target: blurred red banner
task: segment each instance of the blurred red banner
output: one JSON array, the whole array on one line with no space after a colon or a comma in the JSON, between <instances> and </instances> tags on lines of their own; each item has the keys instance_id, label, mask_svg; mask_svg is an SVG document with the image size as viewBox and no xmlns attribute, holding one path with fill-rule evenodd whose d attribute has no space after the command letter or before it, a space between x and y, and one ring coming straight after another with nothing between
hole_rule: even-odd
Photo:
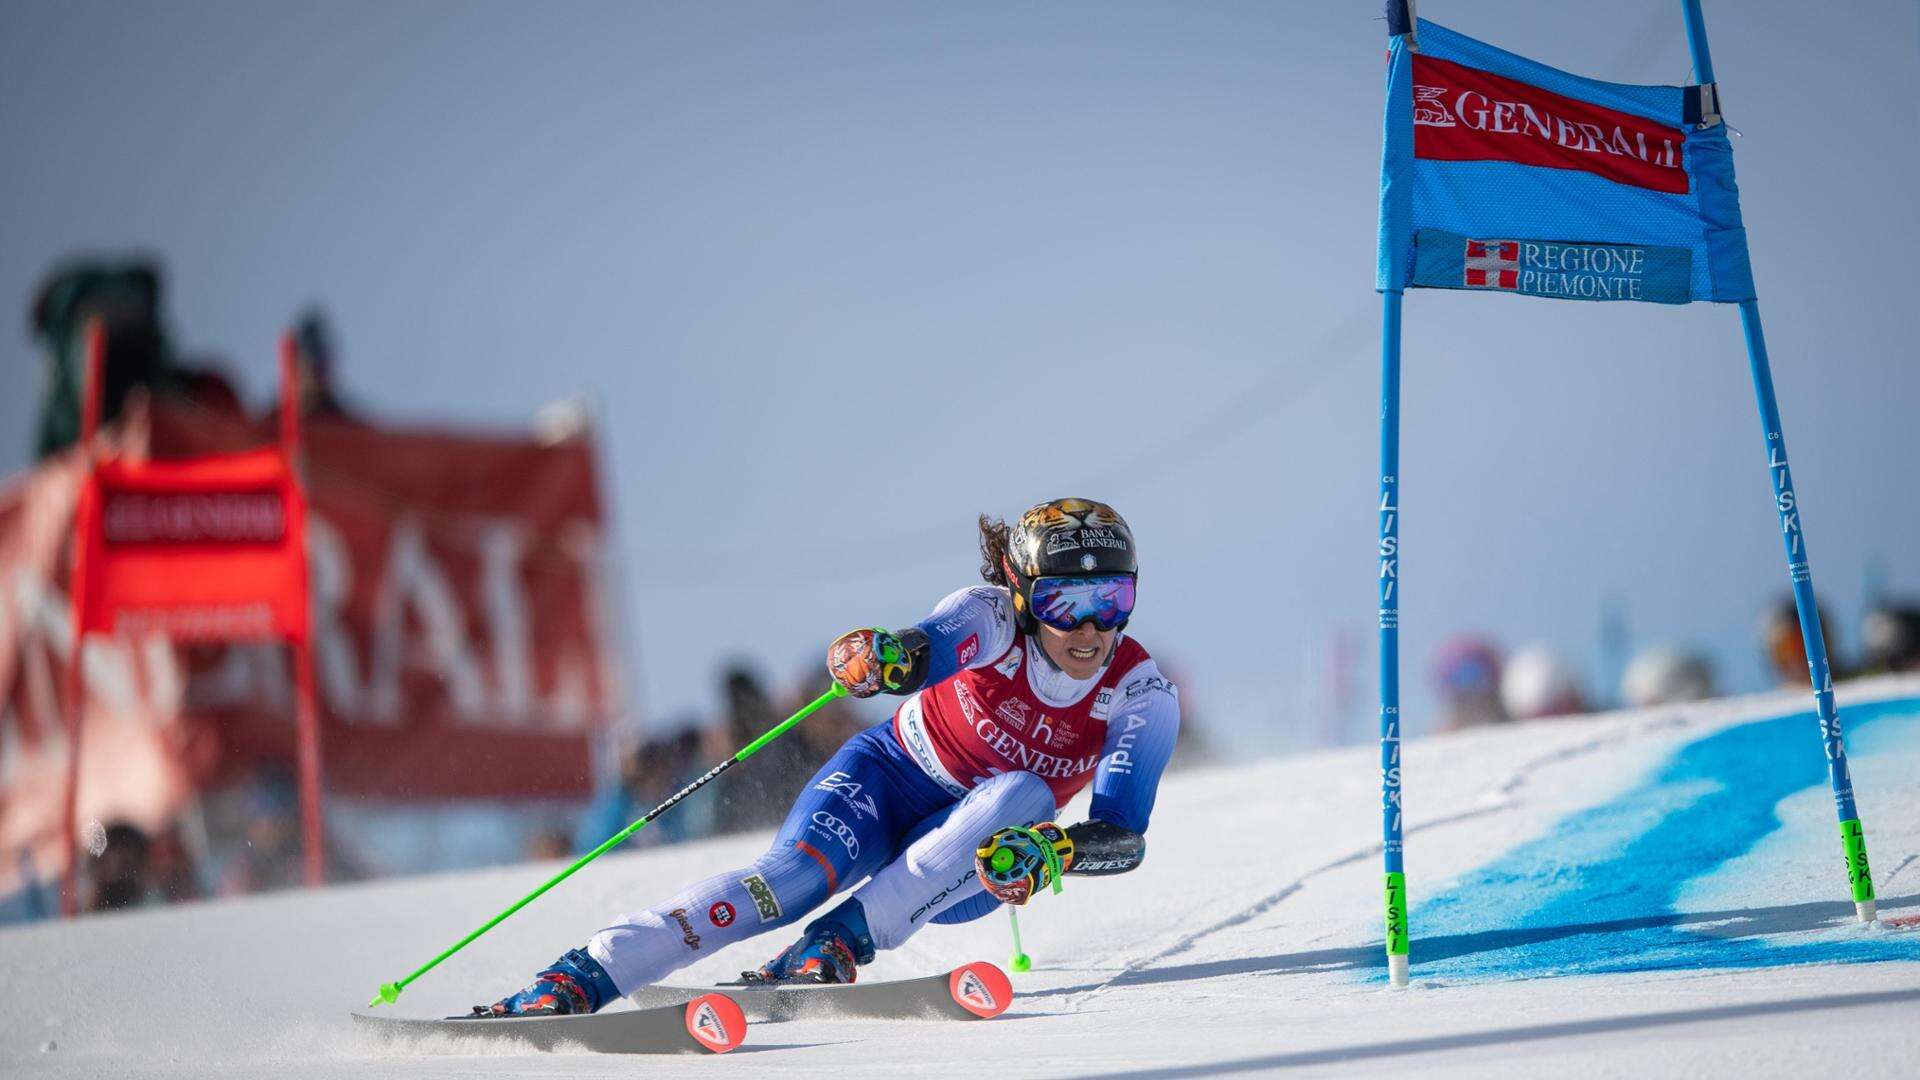
<instances>
[{"instance_id":1,"label":"blurred red banner","mask_svg":"<svg viewBox=\"0 0 1920 1080\"><path fill-rule=\"evenodd\" d=\"M603 617L602 514L594 449L584 437L547 444L524 438L422 430L396 431L314 416L304 423L313 644L330 792L396 799L580 796L591 788L591 739L621 707L617 649ZM163 823L196 790L266 762L291 762L295 741L290 657L281 643L194 644L124 620L113 632L88 638L80 819ZM66 596L73 517L86 474L77 459L62 456L0 486L0 891L27 850L42 870L59 866L57 847L64 748L61 689L70 646ZM267 552L281 535L270 504L239 483L226 497L197 501L108 485L101 507L106 545L188 545L197 551ZM123 457L164 459L226 452L272 440L273 422L255 425L187 406L156 405L112 431Z\"/></svg>"},{"instance_id":2,"label":"blurred red banner","mask_svg":"<svg viewBox=\"0 0 1920 1080\"><path fill-rule=\"evenodd\" d=\"M174 639L273 639L303 642L308 638L301 543L302 502L284 453L278 447L187 461L106 461L97 466L92 483L83 490L78 511L90 583L79 606L82 632L159 633Z\"/></svg>"}]
</instances>

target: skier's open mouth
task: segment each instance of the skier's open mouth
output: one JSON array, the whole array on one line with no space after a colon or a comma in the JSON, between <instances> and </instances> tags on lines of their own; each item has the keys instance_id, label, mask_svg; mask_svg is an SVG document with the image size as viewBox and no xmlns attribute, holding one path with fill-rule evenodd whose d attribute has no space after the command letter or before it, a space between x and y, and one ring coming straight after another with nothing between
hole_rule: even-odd
<instances>
[{"instance_id":1,"label":"skier's open mouth","mask_svg":"<svg viewBox=\"0 0 1920 1080\"><path fill-rule=\"evenodd\" d=\"M1070 656L1077 660L1094 660L1099 654L1099 645L1082 647L1069 647L1068 652Z\"/></svg>"}]
</instances>

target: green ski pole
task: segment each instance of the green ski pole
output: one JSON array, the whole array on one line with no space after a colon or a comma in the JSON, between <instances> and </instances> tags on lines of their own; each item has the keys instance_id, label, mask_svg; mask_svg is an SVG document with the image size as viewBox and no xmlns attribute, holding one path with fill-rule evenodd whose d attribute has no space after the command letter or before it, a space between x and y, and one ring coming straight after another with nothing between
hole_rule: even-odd
<instances>
[{"instance_id":1,"label":"green ski pole","mask_svg":"<svg viewBox=\"0 0 1920 1080\"><path fill-rule=\"evenodd\" d=\"M1032 963L1031 958L1022 948L1016 911L1014 907L1008 906L1014 949L1010 959L1011 968L1016 972L1023 973L1031 970Z\"/></svg>"},{"instance_id":2,"label":"green ski pole","mask_svg":"<svg viewBox=\"0 0 1920 1080\"><path fill-rule=\"evenodd\" d=\"M368 1007L394 1002L403 989L528 904L669 810L688 796L734 766L746 760L828 702L845 695L846 690L837 684L789 717L677 792L643 816L580 858L571 865L404 978L380 986Z\"/></svg>"}]
</instances>

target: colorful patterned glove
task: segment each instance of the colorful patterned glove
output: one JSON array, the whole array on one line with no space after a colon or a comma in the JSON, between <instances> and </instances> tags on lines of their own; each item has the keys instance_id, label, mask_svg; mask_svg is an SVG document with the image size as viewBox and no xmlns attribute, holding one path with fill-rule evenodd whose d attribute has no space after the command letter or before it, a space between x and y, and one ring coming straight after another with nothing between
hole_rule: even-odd
<instances>
[{"instance_id":1,"label":"colorful patterned glove","mask_svg":"<svg viewBox=\"0 0 1920 1080\"><path fill-rule=\"evenodd\" d=\"M862 628L844 633L833 642L828 651L827 664L831 677L853 697L866 698L881 693L906 694L918 689L925 677L926 635L916 627L897 634L878 628Z\"/></svg>"},{"instance_id":2,"label":"colorful patterned glove","mask_svg":"<svg viewBox=\"0 0 1920 1080\"><path fill-rule=\"evenodd\" d=\"M1060 890L1059 879L1072 864L1074 853L1073 841L1053 822L1045 822L1029 827L1014 826L1000 829L976 850L976 869L984 888L1003 903L1021 906L1036 893L1051 885L1056 893Z\"/></svg>"}]
</instances>

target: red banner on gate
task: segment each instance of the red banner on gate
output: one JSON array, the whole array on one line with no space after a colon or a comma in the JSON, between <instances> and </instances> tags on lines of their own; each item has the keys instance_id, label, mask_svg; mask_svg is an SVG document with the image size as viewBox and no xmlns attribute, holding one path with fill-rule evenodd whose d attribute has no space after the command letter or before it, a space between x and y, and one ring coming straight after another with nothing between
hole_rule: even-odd
<instances>
[{"instance_id":1,"label":"red banner on gate","mask_svg":"<svg viewBox=\"0 0 1920 1080\"><path fill-rule=\"evenodd\" d=\"M1498 161L1586 172L1612 181L1674 194L1687 194L1690 180L1683 166L1684 131L1645 118L1607 108L1453 62L1417 53L1412 57L1414 154L1419 159L1454 161Z\"/></svg>"},{"instance_id":2,"label":"red banner on gate","mask_svg":"<svg viewBox=\"0 0 1920 1080\"><path fill-rule=\"evenodd\" d=\"M618 652L605 612L613 601L603 574L603 516L593 444L583 437L550 442L498 434L382 428L333 418L303 424L315 686L331 793L389 800L581 797L592 788L592 741L622 707ZM89 634L81 820L126 818L157 829L198 789L295 757L291 652L274 641L167 646L168 637L124 620ZM43 874L58 865L69 635L67 547L87 470L76 452L0 483L0 785L0 895L5 893L24 850ZM255 553L274 550L273 518L252 479L228 473L232 485L212 493L114 484L102 509L102 546L133 559L167 548ZM160 467L183 458L232 455L271 437L272 427L157 401L111 431L121 459ZM127 583L126 588L174 588L170 583Z\"/></svg>"},{"instance_id":3,"label":"red banner on gate","mask_svg":"<svg viewBox=\"0 0 1920 1080\"><path fill-rule=\"evenodd\" d=\"M299 643L307 639L302 499L285 454L277 448L178 461L106 461L98 465L82 493L76 523L88 586L81 596L81 633L158 633L181 640L283 640Z\"/></svg>"}]
</instances>

